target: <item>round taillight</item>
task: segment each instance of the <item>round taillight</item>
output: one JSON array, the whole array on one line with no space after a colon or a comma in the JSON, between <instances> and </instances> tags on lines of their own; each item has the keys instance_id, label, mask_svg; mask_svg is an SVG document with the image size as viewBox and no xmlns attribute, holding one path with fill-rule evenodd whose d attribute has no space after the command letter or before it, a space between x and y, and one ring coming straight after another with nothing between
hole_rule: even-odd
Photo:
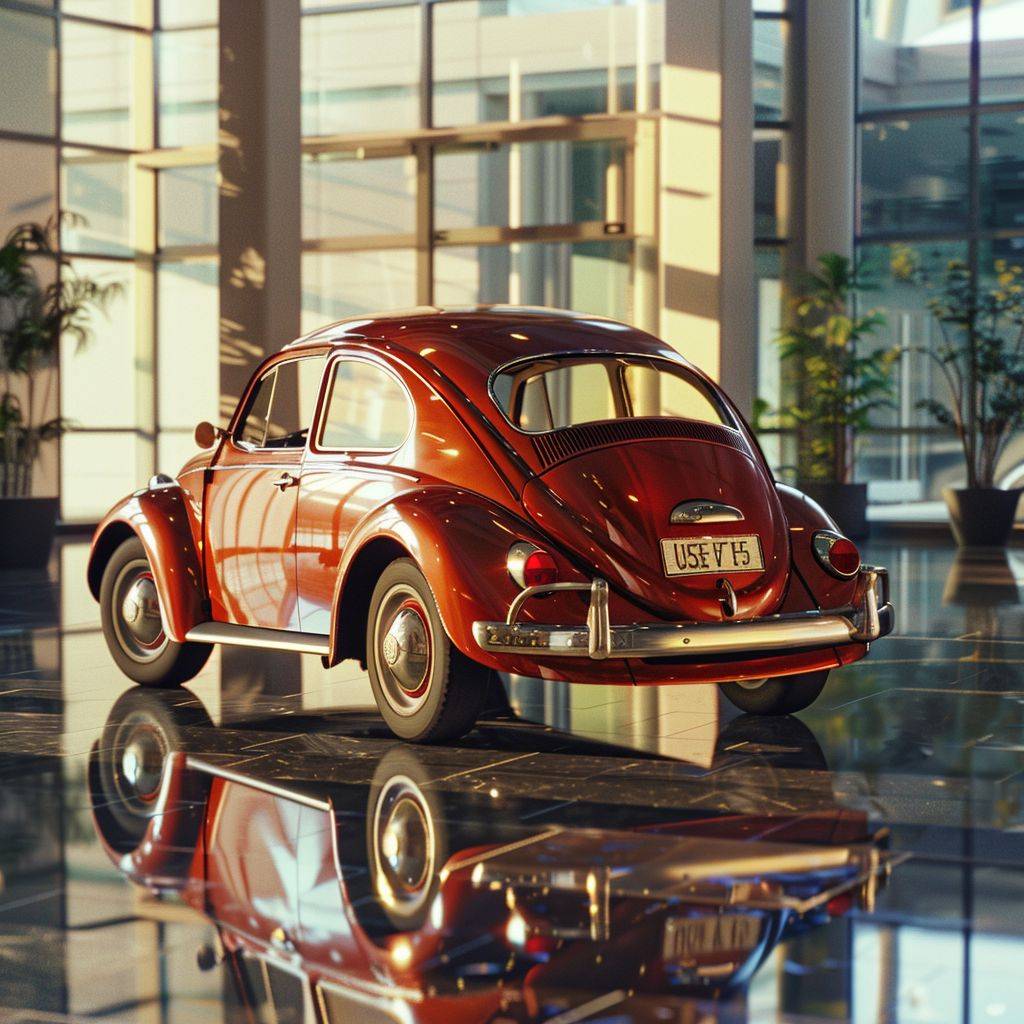
<instances>
[{"instance_id":1,"label":"round taillight","mask_svg":"<svg viewBox=\"0 0 1024 1024\"><path fill-rule=\"evenodd\" d=\"M813 545L816 557L822 566L832 574L845 579L857 574L861 564L860 554L855 544L849 539L831 531L820 531L813 536Z\"/></svg>"},{"instance_id":2,"label":"round taillight","mask_svg":"<svg viewBox=\"0 0 1024 1024\"><path fill-rule=\"evenodd\" d=\"M553 558L547 552L538 549L529 554L525 560L523 570L525 585L529 587L551 585L557 581L557 568Z\"/></svg>"},{"instance_id":3,"label":"round taillight","mask_svg":"<svg viewBox=\"0 0 1024 1024\"><path fill-rule=\"evenodd\" d=\"M507 567L510 575L520 587L546 586L557 582L558 575L556 563L550 554L535 545L521 541L512 545L507 556Z\"/></svg>"}]
</instances>

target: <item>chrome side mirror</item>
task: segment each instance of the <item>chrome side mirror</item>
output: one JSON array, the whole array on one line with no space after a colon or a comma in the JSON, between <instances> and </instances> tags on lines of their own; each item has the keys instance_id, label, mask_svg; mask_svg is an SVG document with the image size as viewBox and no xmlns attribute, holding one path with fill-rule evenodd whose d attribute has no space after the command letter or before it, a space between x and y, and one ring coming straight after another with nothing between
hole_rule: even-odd
<instances>
[{"instance_id":1,"label":"chrome side mirror","mask_svg":"<svg viewBox=\"0 0 1024 1024\"><path fill-rule=\"evenodd\" d=\"M194 438L197 446L203 449L208 449L213 447L221 437L226 436L226 432L221 428L215 426L208 421L202 421L195 427Z\"/></svg>"}]
</instances>

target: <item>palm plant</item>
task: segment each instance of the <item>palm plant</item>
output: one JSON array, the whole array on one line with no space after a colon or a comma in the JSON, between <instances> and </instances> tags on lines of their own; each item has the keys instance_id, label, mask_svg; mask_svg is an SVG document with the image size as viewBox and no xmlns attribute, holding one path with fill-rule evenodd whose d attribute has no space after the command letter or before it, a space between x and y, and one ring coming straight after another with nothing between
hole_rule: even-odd
<instances>
[{"instance_id":1,"label":"palm plant","mask_svg":"<svg viewBox=\"0 0 1024 1024\"><path fill-rule=\"evenodd\" d=\"M938 367L946 386L947 402L927 398L918 403L936 422L953 430L963 450L969 488L994 488L999 460L1014 432L1024 425L1024 279L1021 267L1000 259L994 262L994 285L981 286L965 262L953 260L947 264L927 305L940 328L940 340L936 346L922 349Z\"/></svg>"},{"instance_id":2,"label":"palm plant","mask_svg":"<svg viewBox=\"0 0 1024 1024\"><path fill-rule=\"evenodd\" d=\"M10 230L0 247L0 478L0 497L21 497L31 494L33 468L43 443L58 436L67 429L68 422L59 416L46 418L53 376L43 372L56 366L62 336L70 337L79 348L89 343L93 336L92 317L94 310L103 310L122 287L116 283L102 284L78 274L56 244L61 220L53 219L44 224L23 223ZM44 284L42 270L55 279Z\"/></svg>"},{"instance_id":3,"label":"palm plant","mask_svg":"<svg viewBox=\"0 0 1024 1024\"><path fill-rule=\"evenodd\" d=\"M796 398L779 410L780 425L795 428L797 439L797 476L800 481L843 484L852 483L857 433L868 429L873 411L891 403L893 387L891 369L900 352L895 348L865 347L877 328L886 322L878 311L853 312L853 298L868 287L856 265L848 257L830 252L819 258L816 272L806 274L802 286L791 300L790 324L777 338L784 367L788 366Z\"/></svg>"}]
</instances>

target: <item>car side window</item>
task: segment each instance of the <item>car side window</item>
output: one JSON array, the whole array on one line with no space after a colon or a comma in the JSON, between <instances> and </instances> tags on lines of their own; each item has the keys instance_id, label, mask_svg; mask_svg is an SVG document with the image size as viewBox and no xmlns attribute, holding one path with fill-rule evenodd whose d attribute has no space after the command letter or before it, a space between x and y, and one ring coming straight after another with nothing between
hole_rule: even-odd
<instances>
[{"instance_id":1,"label":"car side window","mask_svg":"<svg viewBox=\"0 0 1024 1024\"><path fill-rule=\"evenodd\" d=\"M304 448L314 409L325 360L322 354L279 363L261 378L257 385L244 420L237 435L237 439L256 448Z\"/></svg>"},{"instance_id":2,"label":"car side window","mask_svg":"<svg viewBox=\"0 0 1024 1024\"><path fill-rule=\"evenodd\" d=\"M322 425L318 442L325 449L350 450L392 450L400 446L408 435L412 421L412 413L406 392L394 375L381 367L363 360L341 359L334 363L330 375Z\"/></svg>"}]
</instances>

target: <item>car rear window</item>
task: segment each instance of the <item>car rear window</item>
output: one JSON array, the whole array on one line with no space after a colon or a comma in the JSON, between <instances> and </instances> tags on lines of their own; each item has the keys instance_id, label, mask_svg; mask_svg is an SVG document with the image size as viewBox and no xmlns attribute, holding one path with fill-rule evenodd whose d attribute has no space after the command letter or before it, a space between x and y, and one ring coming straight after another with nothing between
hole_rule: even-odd
<instances>
[{"instance_id":1,"label":"car rear window","mask_svg":"<svg viewBox=\"0 0 1024 1024\"><path fill-rule=\"evenodd\" d=\"M731 420L716 397L704 383L683 368L649 360L614 357L561 357L541 360L512 367L497 374L492 385L495 398L506 417L516 428L529 432L543 432L592 422L633 417L668 417L731 425Z\"/></svg>"}]
</instances>

